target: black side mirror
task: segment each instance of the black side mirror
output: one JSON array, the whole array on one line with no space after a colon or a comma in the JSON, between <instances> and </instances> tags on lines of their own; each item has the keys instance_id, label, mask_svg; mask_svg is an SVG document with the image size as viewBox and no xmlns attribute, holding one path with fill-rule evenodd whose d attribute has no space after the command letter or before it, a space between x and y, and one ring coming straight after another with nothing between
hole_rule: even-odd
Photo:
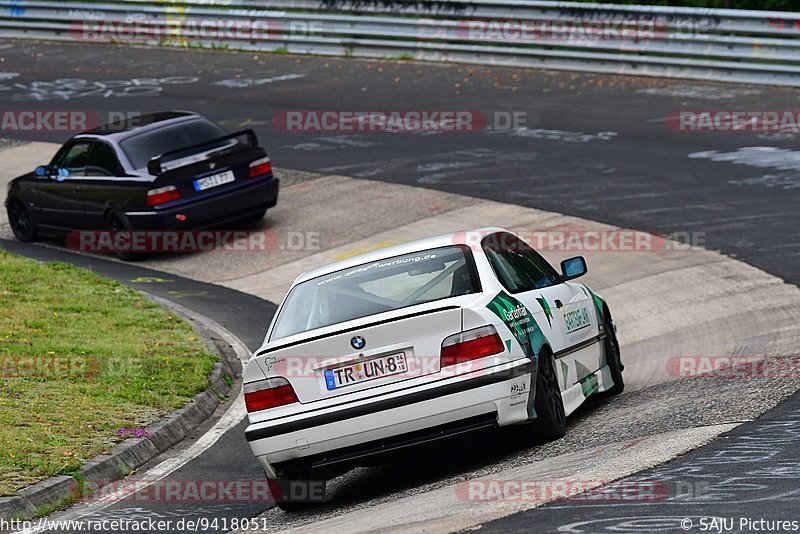
<instances>
[{"instance_id":1,"label":"black side mirror","mask_svg":"<svg viewBox=\"0 0 800 534\"><path fill-rule=\"evenodd\" d=\"M582 256L578 256L562 261L561 264L562 275L564 280L571 280L582 276L587 273L587 266L585 260Z\"/></svg>"}]
</instances>

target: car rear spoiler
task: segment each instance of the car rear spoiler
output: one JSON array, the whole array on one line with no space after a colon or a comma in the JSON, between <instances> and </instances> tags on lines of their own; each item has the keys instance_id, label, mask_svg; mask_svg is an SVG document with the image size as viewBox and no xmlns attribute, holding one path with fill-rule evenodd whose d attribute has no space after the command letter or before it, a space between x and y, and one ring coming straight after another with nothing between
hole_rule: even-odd
<instances>
[{"instance_id":1,"label":"car rear spoiler","mask_svg":"<svg viewBox=\"0 0 800 534\"><path fill-rule=\"evenodd\" d=\"M147 168L148 173L155 176L160 175L163 171L161 164L163 157L188 151L195 149L199 149L226 140L235 138L246 135L248 144L255 148L258 144L258 140L255 132L251 129L245 129L197 144L183 147L163 153L153 157L148 161Z\"/></svg>"}]
</instances>

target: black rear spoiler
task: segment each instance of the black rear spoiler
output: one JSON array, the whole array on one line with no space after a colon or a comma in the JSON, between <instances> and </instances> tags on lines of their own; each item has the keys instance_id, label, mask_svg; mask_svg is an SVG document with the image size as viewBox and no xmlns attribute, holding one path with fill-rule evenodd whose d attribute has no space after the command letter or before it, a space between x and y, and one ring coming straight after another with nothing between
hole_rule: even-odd
<instances>
[{"instance_id":1,"label":"black rear spoiler","mask_svg":"<svg viewBox=\"0 0 800 534\"><path fill-rule=\"evenodd\" d=\"M150 174L155 176L160 175L163 171L161 165L162 159L166 156L201 148L226 140L235 138L246 135L248 144L255 148L258 144L258 140L255 132L251 129L245 129L197 144L184 147L169 151L153 157L148 161L147 170Z\"/></svg>"}]
</instances>

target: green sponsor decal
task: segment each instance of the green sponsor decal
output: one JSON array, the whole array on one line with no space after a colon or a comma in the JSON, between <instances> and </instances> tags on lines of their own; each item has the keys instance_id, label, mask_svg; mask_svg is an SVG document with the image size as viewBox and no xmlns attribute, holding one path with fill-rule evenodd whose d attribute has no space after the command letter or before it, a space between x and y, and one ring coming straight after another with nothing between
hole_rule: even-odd
<instances>
[{"instance_id":1,"label":"green sponsor decal","mask_svg":"<svg viewBox=\"0 0 800 534\"><path fill-rule=\"evenodd\" d=\"M588 309L585 307L581 307L581 308L570 311L565 314L565 320L567 333L573 332L590 325L590 321Z\"/></svg>"},{"instance_id":2,"label":"green sponsor decal","mask_svg":"<svg viewBox=\"0 0 800 534\"><path fill-rule=\"evenodd\" d=\"M578 375L581 379L581 386L584 397L588 397L595 391L598 389L598 380L596 375L594 374L586 367L578 361L575 362Z\"/></svg>"},{"instance_id":3,"label":"green sponsor decal","mask_svg":"<svg viewBox=\"0 0 800 534\"><path fill-rule=\"evenodd\" d=\"M552 311L545 297L541 296L536 298L537 302L539 303L543 310L548 321L548 323L552 328Z\"/></svg>"},{"instance_id":4,"label":"green sponsor decal","mask_svg":"<svg viewBox=\"0 0 800 534\"><path fill-rule=\"evenodd\" d=\"M527 307L515 298L502 291L487 305L487 308L497 315L510 330L528 358L535 359L541 346L546 342L545 336Z\"/></svg>"}]
</instances>

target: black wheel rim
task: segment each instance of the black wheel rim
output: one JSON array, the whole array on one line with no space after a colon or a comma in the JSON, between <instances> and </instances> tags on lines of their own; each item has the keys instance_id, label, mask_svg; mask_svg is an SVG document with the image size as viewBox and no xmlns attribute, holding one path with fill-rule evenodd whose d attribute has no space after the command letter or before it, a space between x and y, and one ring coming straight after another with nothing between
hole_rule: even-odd
<instances>
[{"instance_id":1,"label":"black wheel rim","mask_svg":"<svg viewBox=\"0 0 800 534\"><path fill-rule=\"evenodd\" d=\"M9 211L9 221L15 233L22 236L27 236L30 234L32 226L32 222L27 211L19 201L15 201L10 204Z\"/></svg>"},{"instance_id":2,"label":"black wheel rim","mask_svg":"<svg viewBox=\"0 0 800 534\"><path fill-rule=\"evenodd\" d=\"M109 229L112 231L121 231L125 230L124 226L118 217L114 216L112 216L109 220Z\"/></svg>"},{"instance_id":3,"label":"black wheel rim","mask_svg":"<svg viewBox=\"0 0 800 534\"><path fill-rule=\"evenodd\" d=\"M114 215L109 218L108 224L109 230L117 234L115 238L115 243L117 239L121 243L127 245L130 241L131 237L129 229L128 229L120 218Z\"/></svg>"},{"instance_id":4,"label":"black wheel rim","mask_svg":"<svg viewBox=\"0 0 800 534\"><path fill-rule=\"evenodd\" d=\"M559 388L554 366L550 357L543 358L541 369L543 381L546 391L546 400L548 409L554 421L560 426L565 425L566 418L564 411L563 402Z\"/></svg>"}]
</instances>

